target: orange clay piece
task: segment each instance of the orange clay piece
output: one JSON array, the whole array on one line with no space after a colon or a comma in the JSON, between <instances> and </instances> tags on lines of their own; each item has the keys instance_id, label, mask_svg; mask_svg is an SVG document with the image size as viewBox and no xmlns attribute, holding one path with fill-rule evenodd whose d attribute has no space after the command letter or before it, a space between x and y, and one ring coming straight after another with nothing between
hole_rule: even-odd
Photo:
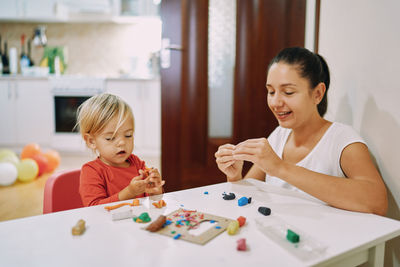
<instances>
[{"instance_id":1,"label":"orange clay piece","mask_svg":"<svg viewBox=\"0 0 400 267\"><path fill-rule=\"evenodd\" d=\"M152 205L153 205L157 208L161 208L165 206L166 206L166 202L165 201L161 199L162 200L160 200L157 202L153 202Z\"/></svg>"},{"instance_id":2,"label":"orange clay piece","mask_svg":"<svg viewBox=\"0 0 400 267\"><path fill-rule=\"evenodd\" d=\"M112 210L119 208L126 205L130 205L130 203L119 203L121 204L117 204L112 206L105 206L104 208L109 211Z\"/></svg>"},{"instance_id":3,"label":"orange clay piece","mask_svg":"<svg viewBox=\"0 0 400 267\"><path fill-rule=\"evenodd\" d=\"M152 168L145 167L144 170L143 174L144 178L148 177L150 174L150 170L151 172Z\"/></svg>"},{"instance_id":4,"label":"orange clay piece","mask_svg":"<svg viewBox=\"0 0 400 267\"><path fill-rule=\"evenodd\" d=\"M133 201L131 205L132 206L139 206L140 204L140 203L139 199L133 199Z\"/></svg>"},{"instance_id":5,"label":"orange clay piece","mask_svg":"<svg viewBox=\"0 0 400 267\"><path fill-rule=\"evenodd\" d=\"M112 210L119 208L126 205L133 206L139 206L140 204L139 200L134 198L132 203L121 203L111 206L105 206L104 208L109 211Z\"/></svg>"},{"instance_id":6,"label":"orange clay piece","mask_svg":"<svg viewBox=\"0 0 400 267\"><path fill-rule=\"evenodd\" d=\"M145 179L150 175L150 171L154 168L150 168L146 167L144 169L143 175L143 179ZM149 181L148 183L150 186L154 185L154 182Z\"/></svg>"},{"instance_id":7,"label":"orange clay piece","mask_svg":"<svg viewBox=\"0 0 400 267\"><path fill-rule=\"evenodd\" d=\"M241 216L237 218L238 223L239 221L239 226L242 227L246 222L246 218L242 216Z\"/></svg>"}]
</instances>

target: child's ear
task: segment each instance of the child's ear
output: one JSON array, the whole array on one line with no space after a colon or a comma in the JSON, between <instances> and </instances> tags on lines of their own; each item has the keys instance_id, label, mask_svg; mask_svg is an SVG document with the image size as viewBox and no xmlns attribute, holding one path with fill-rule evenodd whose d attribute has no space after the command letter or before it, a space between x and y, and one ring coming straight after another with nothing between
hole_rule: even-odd
<instances>
[{"instance_id":1,"label":"child's ear","mask_svg":"<svg viewBox=\"0 0 400 267\"><path fill-rule=\"evenodd\" d=\"M324 83L322 82L321 81L316 87L313 92L314 100L315 104L317 104L317 105L322 101L323 97L326 92L326 87Z\"/></svg>"},{"instance_id":2,"label":"child's ear","mask_svg":"<svg viewBox=\"0 0 400 267\"><path fill-rule=\"evenodd\" d=\"M87 146L91 149L94 150L96 149L96 143L94 137L91 135L86 133L83 138L84 138L85 141Z\"/></svg>"}]
</instances>

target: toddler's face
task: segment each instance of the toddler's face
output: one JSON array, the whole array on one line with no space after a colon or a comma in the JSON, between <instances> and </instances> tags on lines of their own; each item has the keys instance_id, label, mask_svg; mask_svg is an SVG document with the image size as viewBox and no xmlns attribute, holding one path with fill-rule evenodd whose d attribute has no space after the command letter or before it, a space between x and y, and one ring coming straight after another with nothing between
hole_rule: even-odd
<instances>
[{"instance_id":1,"label":"toddler's face","mask_svg":"<svg viewBox=\"0 0 400 267\"><path fill-rule=\"evenodd\" d=\"M96 149L99 153L100 160L107 164L111 166L118 167L128 167L129 163L125 160L131 155L134 146L133 137L134 130L132 118L127 118L125 121L114 135L114 132L117 126L118 118L115 116L104 128L101 132L95 135L94 140L95 145Z\"/></svg>"}]
</instances>

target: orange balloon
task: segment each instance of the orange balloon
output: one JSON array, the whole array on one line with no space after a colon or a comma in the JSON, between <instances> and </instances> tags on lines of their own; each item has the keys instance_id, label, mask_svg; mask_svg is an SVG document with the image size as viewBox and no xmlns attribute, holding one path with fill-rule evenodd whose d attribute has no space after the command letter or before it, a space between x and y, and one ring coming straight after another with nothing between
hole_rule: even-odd
<instances>
[{"instance_id":1,"label":"orange balloon","mask_svg":"<svg viewBox=\"0 0 400 267\"><path fill-rule=\"evenodd\" d=\"M58 152L54 150L47 150L47 151L43 153L43 157L44 155L47 159L48 163L47 168L45 172L51 172L53 171L59 166L60 162L60 156Z\"/></svg>"},{"instance_id":2,"label":"orange balloon","mask_svg":"<svg viewBox=\"0 0 400 267\"><path fill-rule=\"evenodd\" d=\"M40 154L40 146L38 144L34 143L29 143L31 144L27 144L23 149L21 153L21 159L30 158L31 158L35 155Z\"/></svg>"}]
</instances>

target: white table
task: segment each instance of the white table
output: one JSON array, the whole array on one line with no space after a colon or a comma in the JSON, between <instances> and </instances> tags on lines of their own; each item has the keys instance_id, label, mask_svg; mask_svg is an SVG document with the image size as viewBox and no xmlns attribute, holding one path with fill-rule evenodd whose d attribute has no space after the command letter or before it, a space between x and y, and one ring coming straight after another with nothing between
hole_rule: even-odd
<instances>
[{"instance_id":1,"label":"white table","mask_svg":"<svg viewBox=\"0 0 400 267\"><path fill-rule=\"evenodd\" d=\"M168 214L179 208L192 209L233 219L243 216L247 218L247 224L235 235L229 235L224 232L203 246L142 230L145 225L136 223L131 219L119 221L112 221L110 212L106 212L103 205L7 221L0 223L0 266L7 266L191 266L355 266L368 260L372 266L383 266L384 243L400 234L400 222L380 216L346 211L330 207L298 193L271 186L253 179L248 179L235 183L225 183L164 194L163 198L168 206L157 210L152 204L157 198L143 198L139 207L131 207L136 215L147 210L153 220L161 214ZM307 260L301 259L262 233L256 226L255 220L260 219L279 218L326 245L326 250L318 256ZM72 236L71 229L80 218L87 222L87 231L81 236ZM248 251L236 251L236 241L241 238L246 238ZM252 202L245 206L238 207L237 199L243 196L252 197ZM258 206L268 206L272 211L271 216L264 216L258 212ZM229 201L221 199L223 192L236 194L236 199Z\"/></svg>"}]
</instances>

